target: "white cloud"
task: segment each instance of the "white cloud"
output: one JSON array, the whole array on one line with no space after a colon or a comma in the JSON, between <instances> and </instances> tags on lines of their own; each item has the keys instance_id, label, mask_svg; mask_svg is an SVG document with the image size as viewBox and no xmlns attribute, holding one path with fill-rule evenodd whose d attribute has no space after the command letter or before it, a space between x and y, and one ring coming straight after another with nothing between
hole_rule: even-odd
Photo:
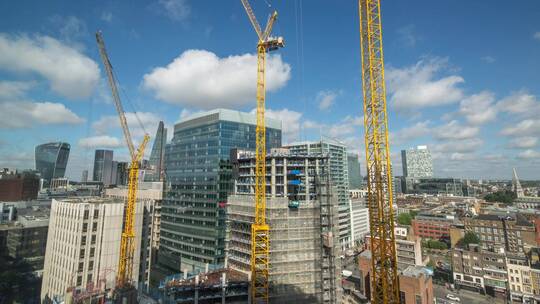
<instances>
[{"instance_id":1,"label":"white cloud","mask_svg":"<svg viewBox=\"0 0 540 304\"><path fill-rule=\"evenodd\" d=\"M418 122L411 126L405 127L394 133L393 131L390 135L391 137L391 144L398 144L406 142L416 138L422 137L430 134L431 130L429 126L431 122L428 120L426 121Z\"/></svg>"},{"instance_id":2,"label":"white cloud","mask_svg":"<svg viewBox=\"0 0 540 304\"><path fill-rule=\"evenodd\" d=\"M132 136L134 141L136 140L135 137L141 137L145 135L145 130L152 136L154 135L157 128L160 120L161 120L159 116L153 113L147 112L137 112L138 120L134 112L127 112L125 114L128 125ZM103 116L92 124L93 128L98 135L103 135L110 134L111 129L120 129L120 124L119 119L117 115L112 115L108 116ZM140 120L143 126L143 127L140 126L139 121Z\"/></svg>"},{"instance_id":3,"label":"white cloud","mask_svg":"<svg viewBox=\"0 0 540 304\"><path fill-rule=\"evenodd\" d=\"M530 149L528 149L518 154L518 158L523 159L540 159L540 152Z\"/></svg>"},{"instance_id":4,"label":"white cloud","mask_svg":"<svg viewBox=\"0 0 540 304\"><path fill-rule=\"evenodd\" d=\"M101 20L105 21L106 22L111 23L113 18L113 16L112 12L107 11L103 11L101 15Z\"/></svg>"},{"instance_id":5,"label":"white cloud","mask_svg":"<svg viewBox=\"0 0 540 304\"><path fill-rule=\"evenodd\" d=\"M481 60L486 63L490 64L495 62L497 60L493 57L488 55L489 56L485 56L481 57Z\"/></svg>"},{"instance_id":6,"label":"white cloud","mask_svg":"<svg viewBox=\"0 0 540 304\"><path fill-rule=\"evenodd\" d=\"M335 92L327 90L328 91L320 91L317 95L316 99L318 102L318 106L320 110L326 110L328 109L334 104L338 94Z\"/></svg>"},{"instance_id":7,"label":"white cloud","mask_svg":"<svg viewBox=\"0 0 540 304\"><path fill-rule=\"evenodd\" d=\"M400 69L389 67L386 71L386 77L388 84L391 102L398 108L411 108L437 106L449 104L459 101L463 96L462 89L458 86L465 81L461 76L454 75L438 78L436 74L447 67L447 61L439 58L432 59L419 61L416 65L407 67Z\"/></svg>"},{"instance_id":8,"label":"white cloud","mask_svg":"<svg viewBox=\"0 0 540 304\"><path fill-rule=\"evenodd\" d=\"M282 121L282 125L283 143L289 143L299 139L301 127L301 123L302 113L298 112L286 108L278 110L265 109L265 117L266 117ZM256 113L256 109L252 109L251 113Z\"/></svg>"},{"instance_id":9,"label":"white cloud","mask_svg":"<svg viewBox=\"0 0 540 304\"><path fill-rule=\"evenodd\" d=\"M15 81L0 81L0 100L22 97L28 89L29 90L33 85L33 83L29 82Z\"/></svg>"},{"instance_id":10,"label":"white cloud","mask_svg":"<svg viewBox=\"0 0 540 304\"><path fill-rule=\"evenodd\" d=\"M456 120L453 120L448 123L440 126L434 129L434 135L437 139L444 140L460 140L472 138L476 136L479 132L479 128L477 127L462 125Z\"/></svg>"},{"instance_id":11,"label":"white cloud","mask_svg":"<svg viewBox=\"0 0 540 304\"><path fill-rule=\"evenodd\" d=\"M74 16L67 16L54 15L49 19L53 26L58 28L61 38L66 41L73 42L88 35L86 23L82 20Z\"/></svg>"},{"instance_id":12,"label":"white cloud","mask_svg":"<svg viewBox=\"0 0 540 304\"><path fill-rule=\"evenodd\" d=\"M516 114L529 117L540 116L540 101L533 95L529 93L525 90L521 90L511 94L503 99L497 103L497 107L502 111L507 112L512 114Z\"/></svg>"},{"instance_id":13,"label":"white cloud","mask_svg":"<svg viewBox=\"0 0 540 304\"><path fill-rule=\"evenodd\" d=\"M363 138L364 130L360 127L363 126L364 120L363 116L352 116L348 115L343 119L339 122L326 126L322 126L321 132L333 138L340 139L344 138L349 135L356 135Z\"/></svg>"},{"instance_id":14,"label":"white cloud","mask_svg":"<svg viewBox=\"0 0 540 304\"><path fill-rule=\"evenodd\" d=\"M483 92L470 96L464 99L460 102L460 113L466 117L467 121L471 124L476 125L480 125L486 123L495 119L497 114L497 110L494 104L495 98L492 93L487 91L483 91Z\"/></svg>"},{"instance_id":15,"label":"white cloud","mask_svg":"<svg viewBox=\"0 0 540 304\"><path fill-rule=\"evenodd\" d=\"M206 111L192 110L187 109L183 108L179 116L179 121L182 121L194 115L201 114L199 113L203 113Z\"/></svg>"},{"instance_id":16,"label":"white cloud","mask_svg":"<svg viewBox=\"0 0 540 304\"><path fill-rule=\"evenodd\" d=\"M30 127L34 124L78 124L84 122L84 120L60 103L42 102L35 102L21 101L19 102L4 102L0 103L0 128L26 128Z\"/></svg>"},{"instance_id":17,"label":"white cloud","mask_svg":"<svg viewBox=\"0 0 540 304\"><path fill-rule=\"evenodd\" d=\"M536 146L538 142L538 138L529 136L523 136L525 137L520 137L514 138L510 141L509 146L509 147L516 148L532 148Z\"/></svg>"},{"instance_id":18,"label":"white cloud","mask_svg":"<svg viewBox=\"0 0 540 304\"><path fill-rule=\"evenodd\" d=\"M518 136L539 135L540 133L540 120L531 119L527 119L522 121L515 125L508 126L501 131L501 134L506 135Z\"/></svg>"},{"instance_id":19,"label":"white cloud","mask_svg":"<svg viewBox=\"0 0 540 304\"><path fill-rule=\"evenodd\" d=\"M432 145L432 152L449 153L470 153L475 152L483 146L484 141L478 138L468 138L470 139L456 140L452 140L446 141L442 143Z\"/></svg>"},{"instance_id":20,"label":"white cloud","mask_svg":"<svg viewBox=\"0 0 540 304\"><path fill-rule=\"evenodd\" d=\"M537 40L540 40L540 32L536 32L533 34L533 38Z\"/></svg>"},{"instance_id":21,"label":"white cloud","mask_svg":"<svg viewBox=\"0 0 540 304\"><path fill-rule=\"evenodd\" d=\"M399 36L399 39L402 45L404 45L408 47L414 47L419 40L421 40L416 33L415 26L413 25L408 25L398 29L397 32Z\"/></svg>"},{"instance_id":22,"label":"white cloud","mask_svg":"<svg viewBox=\"0 0 540 304\"><path fill-rule=\"evenodd\" d=\"M115 148L120 147L123 145L121 141L117 138L106 135L101 135L103 136L97 136L82 138L78 141L79 146L87 148Z\"/></svg>"},{"instance_id":23,"label":"white cloud","mask_svg":"<svg viewBox=\"0 0 540 304\"><path fill-rule=\"evenodd\" d=\"M99 70L98 66L94 61L73 48L63 44L59 41L53 38L46 36L39 36L29 37L25 35L21 36L11 36L0 33L0 70L4 70L14 72L30 72L38 74L48 80L53 91L69 98L85 98L91 95L99 80Z\"/></svg>"},{"instance_id":24,"label":"white cloud","mask_svg":"<svg viewBox=\"0 0 540 304\"><path fill-rule=\"evenodd\" d=\"M182 21L188 18L191 12L191 9L186 0L159 0L159 4L163 13L173 21Z\"/></svg>"},{"instance_id":25,"label":"white cloud","mask_svg":"<svg viewBox=\"0 0 540 304\"><path fill-rule=\"evenodd\" d=\"M166 102L194 108L209 109L219 107L232 108L250 103L255 104L256 96L256 81L257 57L252 54L247 54L220 58L214 53L203 50L189 50L184 52L171 63L165 67L155 68L151 73L144 75L143 87L154 92L157 98ZM266 88L267 92L275 91L285 86L290 77L290 65L282 61L280 55L269 55L266 60Z\"/></svg>"}]
</instances>

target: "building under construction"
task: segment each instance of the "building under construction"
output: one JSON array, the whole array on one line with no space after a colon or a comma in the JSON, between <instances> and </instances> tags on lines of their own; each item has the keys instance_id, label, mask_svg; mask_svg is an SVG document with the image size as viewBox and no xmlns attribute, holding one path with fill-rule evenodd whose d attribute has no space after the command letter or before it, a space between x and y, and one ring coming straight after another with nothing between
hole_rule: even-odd
<instances>
[{"instance_id":1,"label":"building under construction","mask_svg":"<svg viewBox=\"0 0 540 304\"><path fill-rule=\"evenodd\" d=\"M240 303L248 303L248 292L249 284L248 275L238 271L228 268L224 268L212 271L208 271L194 275L188 276L185 271L182 277L170 276L160 284L160 290L162 295L161 302L165 304L172 303L185 303L206 304L229 303L233 304Z\"/></svg>"},{"instance_id":2,"label":"building under construction","mask_svg":"<svg viewBox=\"0 0 540 304\"><path fill-rule=\"evenodd\" d=\"M269 300L275 303L293 303L297 302L322 303L334 303L341 297L337 293L341 291L339 277L340 261L336 257L339 246L337 227L337 199L329 182L328 175L328 157L321 155L294 154L287 149L273 149L266 157L267 168L266 185L267 198L266 205L266 217L270 230L270 243ZM250 266L251 250L251 231L250 227L254 220L255 152L232 150L231 157L235 182L235 194L229 197L227 204L227 259L230 267L247 274L251 274Z\"/></svg>"}]
</instances>

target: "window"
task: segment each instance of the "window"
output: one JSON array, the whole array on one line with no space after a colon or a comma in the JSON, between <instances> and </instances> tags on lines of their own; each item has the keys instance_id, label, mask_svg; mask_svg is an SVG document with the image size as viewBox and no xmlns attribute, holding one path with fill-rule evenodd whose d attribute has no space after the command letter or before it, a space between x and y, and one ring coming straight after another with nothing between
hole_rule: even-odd
<instances>
[{"instance_id":1,"label":"window","mask_svg":"<svg viewBox=\"0 0 540 304\"><path fill-rule=\"evenodd\" d=\"M422 299L420 295L416 295L415 298L415 300L416 304L422 304Z\"/></svg>"},{"instance_id":2,"label":"window","mask_svg":"<svg viewBox=\"0 0 540 304\"><path fill-rule=\"evenodd\" d=\"M83 223L83 232L87 232L88 228L88 223Z\"/></svg>"},{"instance_id":3,"label":"window","mask_svg":"<svg viewBox=\"0 0 540 304\"><path fill-rule=\"evenodd\" d=\"M405 292L401 291L400 292L400 303L402 304L406 304L406 296Z\"/></svg>"},{"instance_id":4,"label":"window","mask_svg":"<svg viewBox=\"0 0 540 304\"><path fill-rule=\"evenodd\" d=\"M80 262L78 267L78 271L81 272L83 271L84 267L84 262Z\"/></svg>"},{"instance_id":5,"label":"window","mask_svg":"<svg viewBox=\"0 0 540 304\"><path fill-rule=\"evenodd\" d=\"M77 286L81 286L82 284L82 276L78 276L77 279Z\"/></svg>"},{"instance_id":6,"label":"window","mask_svg":"<svg viewBox=\"0 0 540 304\"><path fill-rule=\"evenodd\" d=\"M80 258L84 258L85 254L85 250L83 249L81 249L80 252Z\"/></svg>"},{"instance_id":7,"label":"window","mask_svg":"<svg viewBox=\"0 0 540 304\"><path fill-rule=\"evenodd\" d=\"M96 235L92 235L91 238L91 243L93 246L96 242Z\"/></svg>"},{"instance_id":8,"label":"window","mask_svg":"<svg viewBox=\"0 0 540 304\"><path fill-rule=\"evenodd\" d=\"M82 236L81 240L81 244L82 246L86 245L86 238L87 240L86 236Z\"/></svg>"},{"instance_id":9,"label":"window","mask_svg":"<svg viewBox=\"0 0 540 304\"><path fill-rule=\"evenodd\" d=\"M90 257L94 257L95 252L95 248L90 248Z\"/></svg>"},{"instance_id":10,"label":"window","mask_svg":"<svg viewBox=\"0 0 540 304\"><path fill-rule=\"evenodd\" d=\"M89 271L93 270L94 261L89 261L88 269Z\"/></svg>"},{"instance_id":11,"label":"window","mask_svg":"<svg viewBox=\"0 0 540 304\"><path fill-rule=\"evenodd\" d=\"M97 209L94 210L93 218L96 219L98 218L99 214L99 210Z\"/></svg>"},{"instance_id":12,"label":"window","mask_svg":"<svg viewBox=\"0 0 540 304\"><path fill-rule=\"evenodd\" d=\"M95 221L92 225L92 230L93 232L97 231L97 227L98 223L96 222Z\"/></svg>"},{"instance_id":13,"label":"window","mask_svg":"<svg viewBox=\"0 0 540 304\"><path fill-rule=\"evenodd\" d=\"M91 282L92 280L92 274L88 274L87 279L87 283Z\"/></svg>"},{"instance_id":14,"label":"window","mask_svg":"<svg viewBox=\"0 0 540 304\"><path fill-rule=\"evenodd\" d=\"M87 220L89 217L89 210L84 210L84 218L83 216L84 220Z\"/></svg>"}]
</instances>

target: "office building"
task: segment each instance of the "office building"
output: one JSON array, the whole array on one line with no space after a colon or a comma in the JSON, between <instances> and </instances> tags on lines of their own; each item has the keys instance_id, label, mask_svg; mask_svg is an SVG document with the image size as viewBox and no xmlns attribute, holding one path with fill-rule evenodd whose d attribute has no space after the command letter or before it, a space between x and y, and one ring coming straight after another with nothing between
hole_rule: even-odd
<instances>
[{"instance_id":1,"label":"office building","mask_svg":"<svg viewBox=\"0 0 540 304\"><path fill-rule=\"evenodd\" d=\"M231 149L235 148L256 149L256 115L223 109L218 109L192 116L176 124L174 128L174 135L170 144L166 144L165 159L165 166L167 174L167 182L170 186L164 199L162 209L161 240L158 259L160 270L165 275L185 270L198 272L204 270L209 263L214 268L224 265L225 212L222 207L232 189L233 183L229 159ZM266 118L266 139L267 149L281 146L281 121Z\"/></svg>"},{"instance_id":2,"label":"office building","mask_svg":"<svg viewBox=\"0 0 540 304\"><path fill-rule=\"evenodd\" d=\"M123 185L127 186L129 178L129 163L125 162L117 162L117 167L116 171L115 184L119 186Z\"/></svg>"},{"instance_id":3,"label":"office building","mask_svg":"<svg viewBox=\"0 0 540 304\"><path fill-rule=\"evenodd\" d=\"M362 184L361 168L360 165L359 158L358 154L348 154L347 158L348 164L348 173L349 189L360 189Z\"/></svg>"},{"instance_id":4,"label":"office building","mask_svg":"<svg viewBox=\"0 0 540 304\"><path fill-rule=\"evenodd\" d=\"M147 212L149 213L149 217L152 235L151 236L150 268L152 268L157 258L157 254L159 247L161 220L161 207L163 196L163 182L140 182L137 191L137 204L141 203L147 206ZM105 197L121 199L125 201L128 195L128 188L125 186L116 186L118 187L105 189Z\"/></svg>"},{"instance_id":5,"label":"office building","mask_svg":"<svg viewBox=\"0 0 540 304\"><path fill-rule=\"evenodd\" d=\"M351 247L360 245L363 241L364 237L370 233L369 210L367 206L364 198L355 198L357 199L350 198L351 235Z\"/></svg>"},{"instance_id":6,"label":"office building","mask_svg":"<svg viewBox=\"0 0 540 304\"><path fill-rule=\"evenodd\" d=\"M51 143L48 143L36 146L35 151L35 159L36 169L40 174L42 179L44 179L45 185L48 185L52 178L59 178L64 177L70 152L70 146L68 143L60 142L55 142Z\"/></svg>"},{"instance_id":7,"label":"office building","mask_svg":"<svg viewBox=\"0 0 540 304\"><path fill-rule=\"evenodd\" d=\"M418 146L417 148L413 148L406 150L401 151L402 160L403 176L413 178L422 178L433 177L433 166L431 154L427 147L428 146Z\"/></svg>"},{"instance_id":8,"label":"office building","mask_svg":"<svg viewBox=\"0 0 540 304\"><path fill-rule=\"evenodd\" d=\"M87 197L58 200L53 199L51 210L41 294L41 299L49 298L61 300L65 296L68 289L81 291L90 286L97 286L98 281L104 289L113 288L115 284L116 270L118 266L123 219L124 204L123 200L108 198ZM135 216L135 251L133 265L132 280L139 289L144 288L147 283L149 259L145 258L149 256L151 228L147 204L137 204Z\"/></svg>"},{"instance_id":9,"label":"office building","mask_svg":"<svg viewBox=\"0 0 540 304\"><path fill-rule=\"evenodd\" d=\"M269 280L271 287L270 302L281 303L334 303L341 298L339 246L337 228L334 224L337 220L337 195L328 178L328 156L297 154L284 148L271 150L266 159L268 176L266 203L266 221L270 228L270 259ZM254 221L255 153L246 151L237 151L231 157L235 182L235 195L229 196L227 203L227 254L228 264L231 268L249 274L251 253L250 247L251 233L251 225Z\"/></svg>"},{"instance_id":10,"label":"office building","mask_svg":"<svg viewBox=\"0 0 540 304\"><path fill-rule=\"evenodd\" d=\"M461 196L468 195L470 191L465 183L461 179L451 178L422 178L402 177L402 183L401 190L407 194L424 194L433 195L456 196Z\"/></svg>"},{"instance_id":11,"label":"office building","mask_svg":"<svg viewBox=\"0 0 540 304\"><path fill-rule=\"evenodd\" d=\"M95 154L93 174L93 181L97 181L102 182L105 187L106 187L112 184L112 177L113 155L113 150L95 150Z\"/></svg>"},{"instance_id":12,"label":"office building","mask_svg":"<svg viewBox=\"0 0 540 304\"><path fill-rule=\"evenodd\" d=\"M167 130L164 126L163 121L160 121L158 127L149 160L149 165L146 170L144 179L145 181L156 182L163 181L164 175L164 164L165 150L167 135Z\"/></svg>"},{"instance_id":13,"label":"office building","mask_svg":"<svg viewBox=\"0 0 540 304\"><path fill-rule=\"evenodd\" d=\"M82 171L81 182L84 183L88 182L88 169L87 171L86 169Z\"/></svg>"},{"instance_id":14,"label":"office building","mask_svg":"<svg viewBox=\"0 0 540 304\"><path fill-rule=\"evenodd\" d=\"M0 172L0 201L16 201L36 199L40 188L40 177L32 171L26 171L20 172L14 171L4 170Z\"/></svg>"},{"instance_id":15,"label":"office building","mask_svg":"<svg viewBox=\"0 0 540 304\"><path fill-rule=\"evenodd\" d=\"M294 143L285 147L290 149L292 153L310 155L321 155L329 157L329 164L331 183L335 187L339 205L339 233L340 243L343 248L348 247L351 243L351 228L350 218L349 195L348 164L347 149L345 145L338 143L323 141L317 142L310 142Z\"/></svg>"},{"instance_id":16,"label":"office building","mask_svg":"<svg viewBox=\"0 0 540 304\"><path fill-rule=\"evenodd\" d=\"M424 262L422 257L421 238L412 236L408 238L396 236L396 251L398 267L398 271L403 271L410 266L424 266ZM371 238L368 234L365 238L366 242L365 248L370 249L371 243L370 244Z\"/></svg>"}]
</instances>

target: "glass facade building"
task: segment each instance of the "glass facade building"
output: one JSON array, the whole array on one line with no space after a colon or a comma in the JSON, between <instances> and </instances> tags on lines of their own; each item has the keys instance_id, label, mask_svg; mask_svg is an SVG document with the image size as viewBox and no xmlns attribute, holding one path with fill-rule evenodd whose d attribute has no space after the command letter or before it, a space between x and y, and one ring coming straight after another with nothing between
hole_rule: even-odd
<instances>
[{"instance_id":1,"label":"glass facade building","mask_svg":"<svg viewBox=\"0 0 540 304\"><path fill-rule=\"evenodd\" d=\"M359 156L356 154L348 154L347 158L348 162L348 171L349 185L349 189L360 189L362 184L361 167L360 168Z\"/></svg>"},{"instance_id":2,"label":"glass facade building","mask_svg":"<svg viewBox=\"0 0 540 304\"><path fill-rule=\"evenodd\" d=\"M54 142L52 143L48 143L36 146L35 151L35 161L36 169L44 180L46 185L54 178L64 178L70 151L70 146L68 143L60 142Z\"/></svg>"},{"instance_id":3,"label":"glass facade building","mask_svg":"<svg viewBox=\"0 0 540 304\"><path fill-rule=\"evenodd\" d=\"M112 179L113 167L113 150L96 150L95 153L94 166L93 177L93 181L98 181L102 182L105 186L109 186L113 183Z\"/></svg>"},{"instance_id":4,"label":"glass facade building","mask_svg":"<svg viewBox=\"0 0 540 304\"><path fill-rule=\"evenodd\" d=\"M224 260L225 214L224 210L228 195L233 191L232 167L230 163L230 152L232 148L250 149L255 150L256 115L223 109L217 109L190 117L176 124L174 128L174 135L170 144L165 145L165 174L168 185L162 206L160 245L158 256L159 267L166 273L177 273L181 271L194 272L204 270L208 263L210 268L222 266ZM281 121L266 118L266 139L267 149L282 146Z\"/></svg>"},{"instance_id":5,"label":"glass facade building","mask_svg":"<svg viewBox=\"0 0 540 304\"><path fill-rule=\"evenodd\" d=\"M144 180L150 182L155 182L163 180L164 171L164 160L165 150L167 135L167 130L164 126L163 121L160 121L158 127L149 160L149 165L145 172Z\"/></svg>"}]
</instances>

